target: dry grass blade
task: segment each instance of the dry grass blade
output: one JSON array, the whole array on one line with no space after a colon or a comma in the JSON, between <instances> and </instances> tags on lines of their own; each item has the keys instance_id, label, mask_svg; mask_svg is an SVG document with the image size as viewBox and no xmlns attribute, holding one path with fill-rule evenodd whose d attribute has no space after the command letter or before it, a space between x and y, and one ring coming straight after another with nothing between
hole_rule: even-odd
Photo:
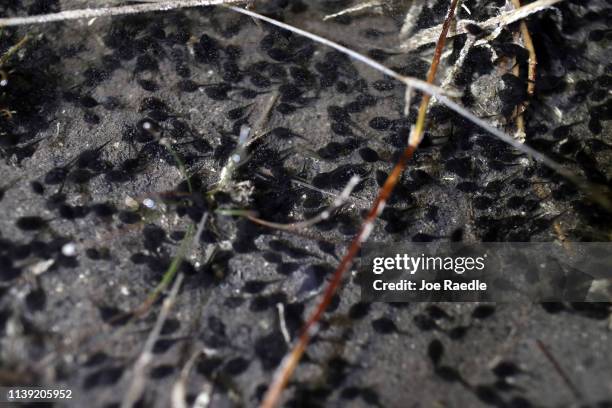
<instances>
[{"instance_id":1,"label":"dry grass blade","mask_svg":"<svg viewBox=\"0 0 612 408\"><path fill-rule=\"evenodd\" d=\"M176 9L203 6L209 6L227 4L235 4L244 3L246 0L177 0L173 1L164 1L141 4L101 8L96 8L69 10L43 15L38 15L22 17L0 18L0 27L25 25L32 24L42 24L61 21L81 19L90 19L100 17L134 14L158 11L166 11Z\"/></svg>"},{"instance_id":2,"label":"dry grass blade","mask_svg":"<svg viewBox=\"0 0 612 408\"><path fill-rule=\"evenodd\" d=\"M383 6L385 2L379 1L368 1L370 2L365 2L349 8L344 9L338 12L328 15L323 18L323 21L325 21L339 17L348 14L350 14L367 9Z\"/></svg>"},{"instance_id":3,"label":"dry grass blade","mask_svg":"<svg viewBox=\"0 0 612 408\"><path fill-rule=\"evenodd\" d=\"M345 273L350 267L362 244L368 237L372 230L374 222L384 208L385 204L398 182L403 171L422 139L427 109L431 95L423 95L416 124L411 133L409 143L402 156L386 180L360 229L359 233L354 237L347 252L338 266L319 303L303 327L297 342L289 353L284 358L277 370L261 405L262 408L272 408L278 405L281 395L298 363L307 347L321 317L331 302L334 294L338 288ZM452 0L448 13L437 43L434 55L427 79L430 84L434 82L445 41L454 13L458 0Z\"/></svg>"},{"instance_id":4,"label":"dry grass blade","mask_svg":"<svg viewBox=\"0 0 612 408\"><path fill-rule=\"evenodd\" d=\"M527 5L491 18L483 22L477 22L478 26L487 29L494 29L506 26L521 20L533 14L555 5L564 0L537 0ZM415 49L426 44L433 43L437 35L441 29L442 25L438 25L423 30L405 39L400 48L406 50ZM467 33L466 25L476 23L475 21L469 20L461 20L456 25L452 32L449 33L449 37ZM409 30L405 30L405 36Z\"/></svg>"},{"instance_id":5,"label":"dry grass blade","mask_svg":"<svg viewBox=\"0 0 612 408\"><path fill-rule=\"evenodd\" d=\"M0 56L0 67L1 69L4 65L11 57L14 54L27 44L27 43L30 39L30 36L26 34L19 42L8 49L5 53Z\"/></svg>"},{"instance_id":6,"label":"dry grass blade","mask_svg":"<svg viewBox=\"0 0 612 408\"><path fill-rule=\"evenodd\" d=\"M164 301L160 312L154 326L149 335L146 341L142 351L134 366L133 379L120 407L125 408L131 408L137 402L141 395L145 385L147 374L147 370L153 358L153 348L155 343L158 339L163 325L166 320L175 300L183 280L184 276L180 273L174 282L170 293Z\"/></svg>"},{"instance_id":7,"label":"dry grass blade","mask_svg":"<svg viewBox=\"0 0 612 408\"><path fill-rule=\"evenodd\" d=\"M197 360L200 356L205 353L201 350L196 350L182 368L179 376L177 380L174 384L172 388L171 396L172 408L187 408L188 406L186 401L187 387L187 381L190 373Z\"/></svg>"}]
</instances>

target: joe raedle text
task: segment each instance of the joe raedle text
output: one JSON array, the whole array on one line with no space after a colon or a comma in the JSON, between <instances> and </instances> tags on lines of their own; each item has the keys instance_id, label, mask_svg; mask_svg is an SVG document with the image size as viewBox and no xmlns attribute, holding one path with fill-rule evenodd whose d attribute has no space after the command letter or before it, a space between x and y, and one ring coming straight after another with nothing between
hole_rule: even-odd
<instances>
[{"instance_id":1,"label":"joe raedle text","mask_svg":"<svg viewBox=\"0 0 612 408\"><path fill-rule=\"evenodd\" d=\"M457 291L487 291L487 283L476 279L465 282L458 282L448 279L443 280L442 283L438 282L432 282L425 280L415 281L403 279L403 280L392 282L386 282L380 278L373 281L373 289L376 291Z\"/></svg>"}]
</instances>

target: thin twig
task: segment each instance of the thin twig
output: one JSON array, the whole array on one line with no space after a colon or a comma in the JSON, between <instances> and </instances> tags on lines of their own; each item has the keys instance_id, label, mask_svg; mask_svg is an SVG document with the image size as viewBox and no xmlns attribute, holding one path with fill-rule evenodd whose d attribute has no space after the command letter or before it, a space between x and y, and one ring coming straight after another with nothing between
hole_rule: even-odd
<instances>
[{"instance_id":1,"label":"thin twig","mask_svg":"<svg viewBox=\"0 0 612 408\"><path fill-rule=\"evenodd\" d=\"M582 396L580 392L570 379L566 373L553 355L544 344L543 342L536 338L536 344L540 350L553 366L555 370L561 378L577 399L582 399Z\"/></svg>"},{"instance_id":2,"label":"thin twig","mask_svg":"<svg viewBox=\"0 0 612 408\"><path fill-rule=\"evenodd\" d=\"M435 79L445 43L454 15L455 9L457 4L457 0L453 0L449 9L448 14L443 24L441 32L435 49L433 58L427 78L427 82L433 84ZM412 130L408 145L418 146L422 140L425 126L425 119L431 96L430 94L424 94L420 105L416 123L415 126Z\"/></svg>"},{"instance_id":3,"label":"thin twig","mask_svg":"<svg viewBox=\"0 0 612 408\"><path fill-rule=\"evenodd\" d=\"M204 230L205 225L208 218L208 214L204 214L201 219L199 223L195 234L192 241L190 249L196 246L198 242L200 242L201 237Z\"/></svg>"},{"instance_id":4,"label":"thin twig","mask_svg":"<svg viewBox=\"0 0 612 408\"><path fill-rule=\"evenodd\" d=\"M523 43L529 54L528 61L528 74L527 93L529 97L533 96L535 89L536 72L537 60L535 50L532 39L525 21L520 21L520 33ZM528 106L528 101L525 101L518 106L517 117L517 139L522 142L524 142L526 136L524 114ZM511 0L516 10L517 9L521 8L521 0ZM520 69L517 64L514 69L514 73L517 77Z\"/></svg>"},{"instance_id":5,"label":"thin twig","mask_svg":"<svg viewBox=\"0 0 612 408\"><path fill-rule=\"evenodd\" d=\"M244 3L246 0L176 0L172 1L166 1L133 5L102 8L93 8L69 10L50 14L21 17L0 18L0 27L7 26L16 26L32 24L42 24L61 21L80 19L90 19L94 18L142 13L158 11L166 11L175 9L228 4L235 4Z\"/></svg>"},{"instance_id":6,"label":"thin twig","mask_svg":"<svg viewBox=\"0 0 612 408\"><path fill-rule=\"evenodd\" d=\"M536 76L537 60L535 49L532 38L530 34L527 26L524 20L521 24L521 30L525 47L529 51L528 70L528 81L527 92L529 96L533 96L535 91Z\"/></svg>"},{"instance_id":7,"label":"thin twig","mask_svg":"<svg viewBox=\"0 0 612 408\"><path fill-rule=\"evenodd\" d=\"M522 143L524 143L526 138L525 125L524 117L523 113L526 108L526 102L522 102L513 110L515 111L516 125L516 131L515 135L516 139ZM520 67L515 60L515 64L512 70L513 75L520 78Z\"/></svg>"},{"instance_id":8,"label":"thin twig","mask_svg":"<svg viewBox=\"0 0 612 408\"><path fill-rule=\"evenodd\" d=\"M409 144L398 162L386 180L359 231L351 243L347 252L341 261L314 311L309 317L303 327L297 342L291 350L283 359L276 371L273 380L264 397L261 408L272 408L278 405L281 395L306 348L315 332L321 317L326 310L340 284L345 273L350 267L362 244L369 236L373 228L374 221L382 211L386 203L398 181L408 161L412 156L422 138L421 132L424 128L424 120L431 95L424 95L419 112L419 117L410 137ZM450 24L458 0L452 0L436 49L427 79L429 83L433 83Z\"/></svg>"},{"instance_id":9,"label":"thin twig","mask_svg":"<svg viewBox=\"0 0 612 408\"><path fill-rule=\"evenodd\" d=\"M174 282L170 293L163 303L159 314L155 324L148 337L141 353L134 366L132 381L122 402L121 408L132 408L141 396L145 385L148 368L153 358L153 347L159 336L164 323L167 318L176 298L184 277L183 274L179 274Z\"/></svg>"}]
</instances>

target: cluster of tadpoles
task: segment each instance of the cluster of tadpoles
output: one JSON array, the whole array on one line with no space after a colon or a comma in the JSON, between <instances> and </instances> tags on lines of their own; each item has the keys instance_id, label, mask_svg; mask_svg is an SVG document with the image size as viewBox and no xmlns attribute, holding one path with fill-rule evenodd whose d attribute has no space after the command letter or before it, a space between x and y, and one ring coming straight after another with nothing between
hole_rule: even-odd
<instances>
[{"instance_id":1,"label":"cluster of tadpoles","mask_svg":"<svg viewBox=\"0 0 612 408\"><path fill-rule=\"evenodd\" d=\"M246 2L242 0L197 0L149 1L143 4L103 8L64 11L54 14L0 19L0 27L45 23L75 19L90 19L90 24L99 17L159 11L200 6L225 5L230 9L305 37L343 53L406 85L406 98L408 102L414 90L424 94L419 107L417 119L408 138L408 145L385 181L360 228L337 267L318 303L302 328L300 334L276 371L262 402L261 407L270 408L279 404L282 394L310 341L316 333L318 324L358 253L363 242L367 240L373 228L374 222L381 213L407 165L423 138L426 117L430 100L432 98L514 148L550 168L576 185L592 200L608 210L612 210L612 204L608 190L602 186L593 184L525 144L519 139L524 138L524 104L517 107L516 113L518 138L507 134L474 115L452 100L447 92L434 84L443 49L453 21L458 0L451 0L447 14L443 24L419 35L432 35L429 31L437 30L438 35L434 54L426 81L402 75L372 59L330 40L257 13L249 8L244 9L229 5ZM516 10L510 17L495 19L491 24L501 26L520 21L520 34L529 54L527 94L533 95L536 61L535 54L528 29L522 19L534 13L549 7L563 0L537 0L522 8L519 0L512 0ZM330 207L312 219L290 224L278 224L259 219L253 213L243 214L253 222L276 229L295 230L308 227L329 217L333 211L343 204L359 181L355 176ZM240 131L239 148L231 156L226 166L227 174L245 158L250 129L246 127ZM132 406L142 391L143 383L134 381L122 406ZM150 357L150 340L146 346L136 368L140 370ZM166 316L172 301L164 302L162 313ZM466 25L455 28L455 35L461 31L470 31ZM175 294L180 283L178 277L171 291ZM200 222L196 236L201 232L204 223ZM169 281L158 287L163 288L169 285ZM223 175L222 183L228 182ZM157 322L164 320L161 315Z\"/></svg>"}]
</instances>

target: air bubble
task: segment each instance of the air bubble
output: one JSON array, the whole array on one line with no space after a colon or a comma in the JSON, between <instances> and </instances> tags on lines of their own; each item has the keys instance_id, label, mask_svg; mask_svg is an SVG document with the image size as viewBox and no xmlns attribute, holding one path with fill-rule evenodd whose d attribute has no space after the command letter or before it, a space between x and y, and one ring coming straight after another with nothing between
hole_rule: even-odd
<instances>
[{"instance_id":1,"label":"air bubble","mask_svg":"<svg viewBox=\"0 0 612 408\"><path fill-rule=\"evenodd\" d=\"M64 256L68 257L72 257L76 256L76 247L75 243L71 242L70 242L63 245L61 251Z\"/></svg>"},{"instance_id":2,"label":"air bubble","mask_svg":"<svg viewBox=\"0 0 612 408\"><path fill-rule=\"evenodd\" d=\"M149 198L147 198L143 200L142 203L144 206L150 209L154 209L156 206L156 204L154 200Z\"/></svg>"}]
</instances>

